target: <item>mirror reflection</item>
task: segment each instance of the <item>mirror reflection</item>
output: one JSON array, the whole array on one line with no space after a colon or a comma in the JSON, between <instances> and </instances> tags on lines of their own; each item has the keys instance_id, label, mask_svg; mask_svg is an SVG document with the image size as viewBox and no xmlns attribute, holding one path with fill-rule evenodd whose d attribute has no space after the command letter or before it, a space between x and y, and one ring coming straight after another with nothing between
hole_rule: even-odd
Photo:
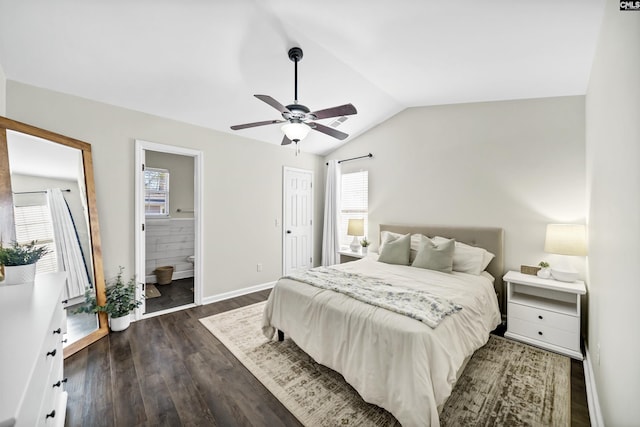
<instances>
[{"instance_id":1,"label":"mirror reflection","mask_svg":"<svg viewBox=\"0 0 640 427\"><path fill-rule=\"evenodd\" d=\"M65 271L68 277L65 295L67 316L66 347L99 328L97 314L76 314L74 309L85 301L85 291L95 292L92 252L85 180L81 150L15 131L7 130L7 140L11 181L13 196L16 241L21 244L35 241L37 246L46 246L50 253L37 263L37 273Z\"/></svg>"}]
</instances>

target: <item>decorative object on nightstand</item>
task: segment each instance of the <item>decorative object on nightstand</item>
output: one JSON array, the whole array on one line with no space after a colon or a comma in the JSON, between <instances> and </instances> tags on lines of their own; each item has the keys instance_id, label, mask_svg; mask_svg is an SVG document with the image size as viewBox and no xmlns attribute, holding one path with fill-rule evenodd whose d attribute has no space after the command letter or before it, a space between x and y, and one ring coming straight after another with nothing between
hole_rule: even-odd
<instances>
[{"instance_id":1,"label":"decorative object on nightstand","mask_svg":"<svg viewBox=\"0 0 640 427\"><path fill-rule=\"evenodd\" d=\"M362 245L361 252L364 256L365 255L368 253L368 247L370 244L365 235L365 237L360 241L361 247Z\"/></svg>"},{"instance_id":2,"label":"decorative object on nightstand","mask_svg":"<svg viewBox=\"0 0 640 427\"><path fill-rule=\"evenodd\" d=\"M347 235L353 236L353 240L350 245L350 249L354 252L359 252L361 245L357 237L364 236L364 219L360 218L361 219L349 219L348 224Z\"/></svg>"},{"instance_id":3,"label":"decorative object on nightstand","mask_svg":"<svg viewBox=\"0 0 640 427\"><path fill-rule=\"evenodd\" d=\"M534 266L521 265L520 270L521 273L531 275L537 275L537 274L540 269L540 267Z\"/></svg>"},{"instance_id":4,"label":"decorative object on nightstand","mask_svg":"<svg viewBox=\"0 0 640 427\"><path fill-rule=\"evenodd\" d=\"M536 275L541 278L546 279L552 278L551 277L551 271L549 263L545 262L546 261L542 261L537 265L541 268L537 271Z\"/></svg>"},{"instance_id":5,"label":"decorative object on nightstand","mask_svg":"<svg viewBox=\"0 0 640 427\"><path fill-rule=\"evenodd\" d=\"M552 268L551 273L554 279L567 282L575 282L578 278L578 272L571 264L570 260L567 256L587 256L586 237L586 229L584 225L576 224L549 224L547 226L544 250L549 253L563 255L565 255L558 264Z\"/></svg>"},{"instance_id":6,"label":"decorative object on nightstand","mask_svg":"<svg viewBox=\"0 0 640 427\"><path fill-rule=\"evenodd\" d=\"M584 282L578 281L570 283L547 279L543 279L513 271L510 271L502 278L507 285L507 331L505 337L517 340L572 357L579 360L583 359L580 343L581 305L581 296L587 293Z\"/></svg>"}]
</instances>

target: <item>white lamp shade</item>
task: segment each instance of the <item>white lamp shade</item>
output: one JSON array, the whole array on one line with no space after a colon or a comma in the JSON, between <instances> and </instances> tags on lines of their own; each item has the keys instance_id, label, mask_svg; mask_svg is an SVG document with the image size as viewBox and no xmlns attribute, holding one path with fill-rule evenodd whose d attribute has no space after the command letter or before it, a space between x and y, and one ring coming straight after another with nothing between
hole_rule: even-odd
<instances>
[{"instance_id":1,"label":"white lamp shade","mask_svg":"<svg viewBox=\"0 0 640 427\"><path fill-rule=\"evenodd\" d=\"M285 134L291 141L302 141L308 134L311 129L309 126L303 123L297 123L288 123L282 126L281 129Z\"/></svg>"},{"instance_id":2,"label":"white lamp shade","mask_svg":"<svg viewBox=\"0 0 640 427\"><path fill-rule=\"evenodd\" d=\"M348 223L347 235L352 236L364 236L364 219L350 219L349 218Z\"/></svg>"},{"instance_id":3,"label":"white lamp shade","mask_svg":"<svg viewBox=\"0 0 640 427\"><path fill-rule=\"evenodd\" d=\"M548 253L566 255L583 256L587 255L586 232L586 226L578 224L549 224L547 226L544 251Z\"/></svg>"}]
</instances>

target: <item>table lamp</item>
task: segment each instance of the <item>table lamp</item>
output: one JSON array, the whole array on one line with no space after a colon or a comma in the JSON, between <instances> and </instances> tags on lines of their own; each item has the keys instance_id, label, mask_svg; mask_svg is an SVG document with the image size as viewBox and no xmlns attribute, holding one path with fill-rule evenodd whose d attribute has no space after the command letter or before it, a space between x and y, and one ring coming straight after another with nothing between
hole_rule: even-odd
<instances>
[{"instance_id":1,"label":"table lamp","mask_svg":"<svg viewBox=\"0 0 640 427\"><path fill-rule=\"evenodd\" d=\"M361 245L358 239L359 236L364 236L364 219L349 219L348 224L347 235L354 236L353 240L350 245L350 249L354 252L358 252Z\"/></svg>"},{"instance_id":2,"label":"table lamp","mask_svg":"<svg viewBox=\"0 0 640 427\"><path fill-rule=\"evenodd\" d=\"M575 282L578 278L578 271L571 265L569 256L587 256L586 233L586 226L577 224L547 224L544 252L555 254L566 255L558 262L559 266L551 266L551 273L554 279L567 282Z\"/></svg>"}]
</instances>

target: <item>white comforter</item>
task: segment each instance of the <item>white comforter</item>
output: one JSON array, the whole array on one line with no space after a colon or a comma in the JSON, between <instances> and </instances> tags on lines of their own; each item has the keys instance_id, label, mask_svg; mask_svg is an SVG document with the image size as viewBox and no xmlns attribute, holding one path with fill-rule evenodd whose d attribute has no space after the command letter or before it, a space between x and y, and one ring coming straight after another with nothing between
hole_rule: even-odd
<instances>
[{"instance_id":1,"label":"white comforter","mask_svg":"<svg viewBox=\"0 0 640 427\"><path fill-rule=\"evenodd\" d=\"M355 300L345 295L287 279L281 279L273 289L266 306L263 319L263 330L268 337L273 337L276 328L282 330L302 349L318 362L342 374L347 382L357 390L364 400L384 408L393 414L403 426L439 426L438 407L442 406L451 393L458 371L465 359L487 342L489 334L500 322L500 313L492 282L486 277L454 272L450 274L417 268L380 263L373 255L358 261L333 266L346 271L369 275L403 287L426 290L461 305L462 311L446 317L435 330L417 320Z\"/></svg>"}]
</instances>

